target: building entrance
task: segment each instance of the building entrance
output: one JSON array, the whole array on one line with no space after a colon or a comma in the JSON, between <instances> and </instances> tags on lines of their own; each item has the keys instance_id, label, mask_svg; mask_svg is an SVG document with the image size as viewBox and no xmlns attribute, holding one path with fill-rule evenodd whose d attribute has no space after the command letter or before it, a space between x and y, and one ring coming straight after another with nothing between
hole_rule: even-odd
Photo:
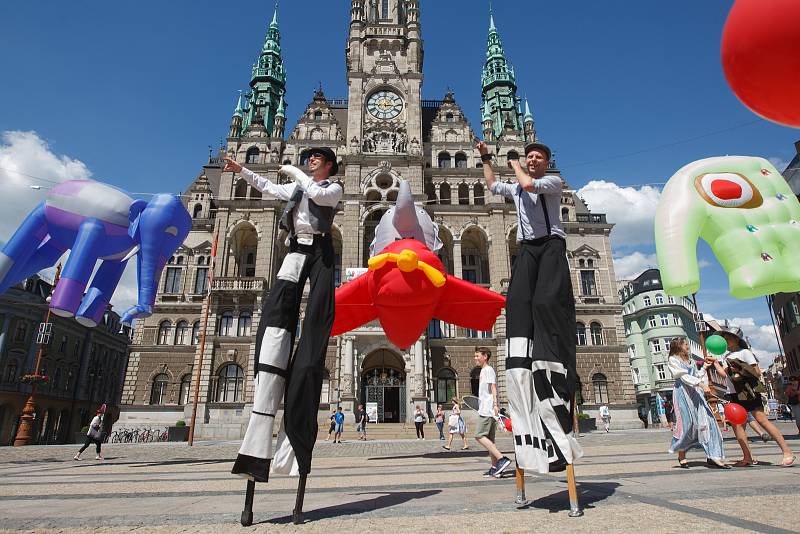
<instances>
[{"instance_id":1,"label":"building entrance","mask_svg":"<svg viewBox=\"0 0 800 534\"><path fill-rule=\"evenodd\" d=\"M372 354L365 359L364 368L361 379L361 401L366 407L368 403L377 403L378 422L400 422L405 421L406 413L406 378L405 373L402 369L402 359L385 349Z\"/></svg>"}]
</instances>

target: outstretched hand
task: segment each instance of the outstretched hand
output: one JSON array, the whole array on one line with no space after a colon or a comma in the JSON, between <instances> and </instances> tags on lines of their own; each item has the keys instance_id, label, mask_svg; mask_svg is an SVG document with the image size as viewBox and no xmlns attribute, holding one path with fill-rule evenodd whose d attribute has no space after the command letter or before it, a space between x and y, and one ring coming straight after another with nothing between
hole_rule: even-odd
<instances>
[{"instance_id":1,"label":"outstretched hand","mask_svg":"<svg viewBox=\"0 0 800 534\"><path fill-rule=\"evenodd\" d=\"M224 167L223 172L234 172L238 173L242 171L242 166L234 160L227 156L224 156L223 159L225 163Z\"/></svg>"},{"instance_id":2,"label":"outstretched hand","mask_svg":"<svg viewBox=\"0 0 800 534\"><path fill-rule=\"evenodd\" d=\"M479 141L476 146L476 148L481 156L486 155L488 152L488 147L485 142L486 141Z\"/></svg>"}]
</instances>

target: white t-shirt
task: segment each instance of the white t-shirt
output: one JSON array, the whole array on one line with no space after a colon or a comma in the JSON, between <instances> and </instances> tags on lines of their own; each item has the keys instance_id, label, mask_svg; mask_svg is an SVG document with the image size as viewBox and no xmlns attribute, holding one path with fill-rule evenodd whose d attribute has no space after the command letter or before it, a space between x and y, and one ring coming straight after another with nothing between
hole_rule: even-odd
<instances>
[{"instance_id":1,"label":"white t-shirt","mask_svg":"<svg viewBox=\"0 0 800 534\"><path fill-rule=\"evenodd\" d=\"M494 398L489 384L496 384L496 374L493 368L487 365L481 369L479 384L479 407L478 414L481 416L490 417L494 417Z\"/></svg>"},{"instance_id":2,"label":"white t-shirt","mask_svg":"<svg viewBox=\"0 0 800 534\"><path fill-rule=\"evenodd\" d=\"M754 354L748 349L744 349L737 351L728 353L725 357L724 360L727 365L727 359L734 359L754 366L758 366L758 361ZM733 384L730 378L726 376L726 393L731 394L735 394L736 392Z\"/></svg>"},{"instance_id":3,"label":"white t-shirt","mask_svg":"<svg viewBox=\"0 0 800 534\"><path fill-rule=\"evenodd\" d=\"M605 418L610 417L610 411L608 407L609 406L602 405L599 410L601 417Z\"/></svg>"}]
</instances>

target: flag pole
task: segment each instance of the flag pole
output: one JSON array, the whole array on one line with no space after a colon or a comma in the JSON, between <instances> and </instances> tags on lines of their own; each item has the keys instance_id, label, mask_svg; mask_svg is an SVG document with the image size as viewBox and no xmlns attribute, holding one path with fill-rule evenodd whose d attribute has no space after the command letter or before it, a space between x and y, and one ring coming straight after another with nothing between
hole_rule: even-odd
<instances>
[{"instance_id":1,"label":"flag pole","mask_svg":"<svg viewBox=\"0 0 800 534\"><path fill-rule=\"evenodd\" d=\"M211 302L210 296L213 283L213 275L216 261L219 228L216 229L213 248L211 265L209 271L209 283L204 302L204 315L202 323L200 341L200 350L199 359L195 375L195 379L193 403L192 415L188 438L188 445L193 446L200 387L202 365L203 365L206 336L207 327Z\"/></svg>"}]
</instances>

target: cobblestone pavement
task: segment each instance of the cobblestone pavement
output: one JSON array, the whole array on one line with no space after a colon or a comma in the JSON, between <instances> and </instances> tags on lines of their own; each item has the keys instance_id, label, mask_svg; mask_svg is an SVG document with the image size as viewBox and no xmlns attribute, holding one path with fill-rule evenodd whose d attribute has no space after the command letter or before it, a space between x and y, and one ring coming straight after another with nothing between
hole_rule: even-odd
<instances>
[{"instance_id":1,"label":"cobblestone pavement","mask_svg":"<svg viewBox=\"0 0 800 534\"><path fill-rule=\"evenodd\" d=\"M297 479L278 475L256 488L254 527L239 527L245 482L229 473L239 442L198 442L193 448L183 444L112 444L104 446L105 461L96 461L91 448L80 462L71 459L78 446L0 448L0 524L2 531L113 532L335 532L643 532L685 532L700 529L717 532L797 532L800 521L798 506L798 467L778 468L781 455L774 443L751 442L760 466L725 471L706 469L701 451L690 452L691 469L678 469L676 459L665 452L671 435L662 429L589 434L579 438L587 454L576 465L580 498L586 515L569 519L565 474L526 476L527 506L515 505L514 478L484 479L481 475L488 467L486 454L472 441L468 451L444 451L439 440L370 442L318 443L305 501L306 524L297 526L290 524ZM740 458L737 443L728 437L725 444L729 460ZM501 450L513 452L510 439L499 439ZM793 425L779 425L787 435L797 430ZM793 449L800 450L800 439L789 437Z\"/></svg>"}]
</instances>

